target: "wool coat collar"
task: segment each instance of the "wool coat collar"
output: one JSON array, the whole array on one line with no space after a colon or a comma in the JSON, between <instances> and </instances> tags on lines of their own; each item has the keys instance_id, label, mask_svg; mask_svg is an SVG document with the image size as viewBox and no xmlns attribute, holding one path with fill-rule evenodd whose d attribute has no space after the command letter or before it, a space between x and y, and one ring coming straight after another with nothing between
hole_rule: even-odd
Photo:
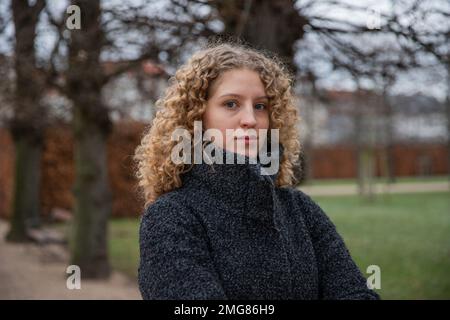
<instances>
[{"instance_id":1,"label":"wool coat collar","mask_svg":"<svg viewBox=\"0 0 450 320\"><path fill-rule=\"evenodd\" d=\"M222 149L223 159L223 164L214 163L212 164L202 163L193 165L192 169L183 175L183 183L184 187L195 191L195 193L201 192L209 194L207 199L216 203L198 203L197 206L203 206L213 208L220 208L224 210L233 210L247 218L251 219L255 219L270 225L278 230L281 228L281 214L280 201L277 196L275 183L278 176L279 170L274 174L270 175L263 175L261 170L265 167L258 159L256 163L251 163L248 157L241 155ZM280 165L284 150L283 146L280 143L279 153L268 154L273 157L273 161L278 161ZM243 164L236 161L232 164L225 164L226 155L242 159Z\"/></svg>"}]
</instances>

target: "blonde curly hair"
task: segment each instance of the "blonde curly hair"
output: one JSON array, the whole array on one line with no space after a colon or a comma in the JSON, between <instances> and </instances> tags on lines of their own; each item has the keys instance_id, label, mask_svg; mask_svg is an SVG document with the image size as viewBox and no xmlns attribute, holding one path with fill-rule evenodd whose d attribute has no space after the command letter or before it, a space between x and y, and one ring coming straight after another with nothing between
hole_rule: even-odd
<instances>
[{"instance_id":1,"label":"blonde curly hair","mask_svg":"<svg viewBox=\"0 0 450 320\"><path fill-rule=\"evenodd\" d=\"M179 127L188 130L193 137L194 131L194 121L201 121L208 98L208 89L212 84L223 72L233 69L248 69L258 72L269 98L270 112L270 129L279 129L279 139L284 149L283 156L280 162L280 170L276 182L277 186L291 186L297 183L293 170L294 166L298 165L300 150L299 134L297 124L300 119L295 105L296 101L291 91L293 79L284 65L276 56L261 52L241 44L229 43L209 44L203 49L192 55L188 62L179 68L174 76L169 79L169 85L163 97L156 102L157 112L149 129L145 132L140 145L137 147L134 158L137 163L137 169L136 174L139 186L143 192L146 208L160 196L182 185L181 174L191 169L193 165L176 164L171 161L170 153L178 142L171 140L171 133Z\"/></svg>"}]
</instances>

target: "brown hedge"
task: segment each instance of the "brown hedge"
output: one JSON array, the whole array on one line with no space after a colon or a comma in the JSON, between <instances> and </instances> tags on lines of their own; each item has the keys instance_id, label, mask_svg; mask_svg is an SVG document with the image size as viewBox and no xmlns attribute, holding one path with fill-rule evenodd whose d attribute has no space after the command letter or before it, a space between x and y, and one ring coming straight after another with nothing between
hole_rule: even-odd
<instances>
[{"instance_id":1,"label":"brown hedge","mask_svg":"<svg viewBox=\"0 0 450 320\"><path fill-rule=\"evenodd\" d=\"M135 217L141 215L143 208L143 201L139 195L134 174L134 164L132 159L135 149L139 143L146 124L138 122L124 122L115 124L113 131L108 140L108 166L113 203L112 217ZM62 208L70 211L74 201L72 191L74 181L73 136L69 125L58 125L47 129L45 133L45 140L42 161L41 173L42 177L40 191L42 215L47 217L53 208ZM14 147L9 132L5 129L0 129L0 217L6 218L10 216L13 185Z\"/></svg>"}]
</instances>

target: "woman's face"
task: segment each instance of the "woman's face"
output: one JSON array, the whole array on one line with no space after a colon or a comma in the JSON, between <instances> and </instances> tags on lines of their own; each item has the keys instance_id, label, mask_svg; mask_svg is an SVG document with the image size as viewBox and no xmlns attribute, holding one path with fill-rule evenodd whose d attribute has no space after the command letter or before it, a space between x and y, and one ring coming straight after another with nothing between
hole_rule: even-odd
<instances>
[{"instance_id":1,"label":"woman's face","mask_svg":"<svg viewBox=\"0 0 450 320\"><path fill-rule=\"evenodd\" d=\"M262 82L258 73L254 71L246 69L235 69L224 72L214 81L209 90L207 105L203 118L203 129L217 129L221 132L223 137L222 141L214 141L215 144L227 150L251 157L256 157L258 148L252 147L255 146L261 146L266 136L260 135L259 129L269 129L269 101ZM232 134L227 136L226 129L233 129Z\"/></svg>"}]
</instances>

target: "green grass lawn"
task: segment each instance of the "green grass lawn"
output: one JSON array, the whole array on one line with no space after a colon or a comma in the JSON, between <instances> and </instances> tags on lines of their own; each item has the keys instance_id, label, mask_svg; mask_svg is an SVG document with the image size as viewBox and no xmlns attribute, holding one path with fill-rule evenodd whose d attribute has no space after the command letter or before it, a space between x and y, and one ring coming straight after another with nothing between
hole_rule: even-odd
<instances>
[{"instance_id":1,"label":"green grass lawn","mask_svg":"<svg viewBox=\"0 0 450 320\"><path fill-rule=\"evenodd\" d=\"M385 299L450 299L450 197L448 192L425 194L400 194L379 196L373 204L365 203L355 196L335 197L318 197L314 198L336 225L339 232L343 237L354 259L364 274L369 265L378 265L381 269L381 290L376 291Z\"/></svg>"},{"instance_id":2,"label":"green grass lawn","mask_svg":"<svg viewBox=\"0 0 450 320\"><path fill-rule=\"evenodd\" d=\"M133 277L137 277L137 272L139 257L139 234L138 236L139 223L139 219L114 219L110 221L109 230L110 234L109 241L109 246L111 263L114 268L124 272L128 275Z\"/></svg>"},{"instance_id":3,"label":"green grass lawn","mask_svg":"<svg viewBox=\"0 0 450 320\"><path fill-rule=\"evenodd\" d=\"M357 183L356 179L314 179L306 182L304 185L307 186L323 186L344 185L354 185ZM397 177L396 183L404 183L425 182L445 182L449 181L448 175L437 175L435 176L413 177ZM374 180L375 183L386 183L387 178L383 177L375 177Z\"/></svg>"},{"instance_id":4,"label":"green grass lawn","mask_svg":"<svg viewBox=\"0 0 450 320\"><path fill-rule=\"evenodd\" d=\"M369 265L378 265L381 269L381 289L377 291L383 299L450 299L450 193L428 193L426 194L399 194L388 196L378 196L373 204L361 202L356 196L324 197L314 197L315 201L320 205L336 225L339 232L343 237L354 259L367 278L366 270ZM138 227L139 223L137 219L111 220L110 227L110 251L113 267L135 277L137 273L137 266L139 257L138 238Z\"/></svg>"}]
</instances>

